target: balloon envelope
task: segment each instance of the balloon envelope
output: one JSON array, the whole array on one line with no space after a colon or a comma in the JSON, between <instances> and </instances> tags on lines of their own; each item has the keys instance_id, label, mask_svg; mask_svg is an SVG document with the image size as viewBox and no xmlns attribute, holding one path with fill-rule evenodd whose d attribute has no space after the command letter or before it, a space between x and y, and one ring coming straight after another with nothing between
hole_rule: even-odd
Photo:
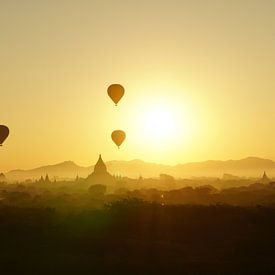
<instances>
[{"instance_id":1,"label":"balloon envelope","mask_svg":"<svg viewBox=\"0 0 275 275\"><path fill-rule=\"evenodd\" d=\"M109 96L113 101L116 105L117 105L117 104L123 96L124 94L124 87L122 85L118 84L113 84L109 86L107 91Z\"/></svg>"},{"instance_id":2,"label":"balloon envelope","mask_svg":"<svg viewBox=\"0 0 275 275\"><path fill-rule=\"evenodd\" d=\"M1 147L3 143L9 135L9 128L7 126L1 125L0 126L0 145Z\"/></svg>"},{"instance_id":3,"label":"balloon envelope","mask_svg":"<svg viewBox=\"0 0 275 275\"><path fill-rule=\"evenodd\" d=\"M126 135L124 131L120 130L115 130L112 134L111 136L113 141L118 147L119 149L119 147L124 141L126 137Z\"/></svg>"}]
</instances>

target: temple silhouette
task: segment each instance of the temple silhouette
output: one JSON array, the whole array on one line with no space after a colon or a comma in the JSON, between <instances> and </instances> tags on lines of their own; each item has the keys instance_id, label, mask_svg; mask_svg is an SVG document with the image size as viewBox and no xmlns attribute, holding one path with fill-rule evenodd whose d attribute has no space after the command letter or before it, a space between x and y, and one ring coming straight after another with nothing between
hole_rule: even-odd
<instances>
[{"instance_id":1,"label":"temple silhouette","mask_svg":"<svg viewBox=\"0 0 275 275\"><path fill-rule=\"evenodd\" d=\"M95 164L94 171L86 178L85 182L88 187L89 187L92 185L99 184L106 185L107 187L107 189L109 189L113 187L115 183L115 179L107 170L107 169L106 165L102 159L101 155L100 153L97 163Z\"/></svg>"},{"instance_id":2,"label":"temple silhouette","mask_svg":"<svg viewBox=\"0 0 275 275\"><path fill-rule=\"evenodd\" d=\"M264 173L261 179L260 178L260 183L266 184L270 183L270 180L265 171L264 172Z\"/></svg>"}]
</instances>

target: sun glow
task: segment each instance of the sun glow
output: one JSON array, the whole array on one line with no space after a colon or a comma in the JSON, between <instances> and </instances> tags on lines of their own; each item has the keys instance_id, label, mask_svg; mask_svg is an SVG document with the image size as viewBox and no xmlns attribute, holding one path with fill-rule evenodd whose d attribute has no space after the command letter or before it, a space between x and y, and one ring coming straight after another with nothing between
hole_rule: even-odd
<instances>
[{"instance_id":1,"label":"sun glow","mask_svg":"<svg viewBox=\"0 0 275 275\"><path fill-rule=\"evenodd\" d=\"M177 125L177 119L174 113L166 106L160 106L162 105L158 106L154 106L150 109L145 111L143 116L143 127L146 134L156 142L164 141L170 138L177 133L177 128L179 128L179 125Z\"/></svg>"},{"instance_id":2,"label":"sun glow","mask_svg":"<svg viewBox=\"0 0 275 275\"><path fill-rule=\"evenodd\" d=\"M143 140L146 145L151 148L154 147L158 149L163 148L177 146L182 142L187 134L189 126L187 115L185 114L183 106L176 102L172 102L163 99L158 101L155 100L139 108L137 125L139 130L139 140Z\"/></svg>"},{"instance_id":3,"label":"sun glow","mask_svg":"<svg viewBox=\"0 0 275 275\"><path fill-rule=\"evenodd\" d=\"M125 125L126 139L125 145L122 146L122 150L127 149L134 158L141 159L152 162L175 164L176 160L182 158L182 154L186 158L189 153L192 144L195 142L198 135L198 126L200 126L200 122L197 118L197 109L192 100L188 95L189 93L176 85L164 83L160 86L141 86L135 89L129 97L129 102L128 107L126 104L122 105L122 111L117 113L116 121L123 117L119 124ZM127 112L127 116L120 115Z\"/></svg>"}]
</instances>

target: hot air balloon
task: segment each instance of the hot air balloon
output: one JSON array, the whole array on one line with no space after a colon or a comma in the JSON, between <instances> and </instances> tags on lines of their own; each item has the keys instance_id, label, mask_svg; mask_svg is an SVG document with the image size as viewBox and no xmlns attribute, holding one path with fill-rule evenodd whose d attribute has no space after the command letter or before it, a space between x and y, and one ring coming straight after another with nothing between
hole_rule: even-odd
<instances>
[{"instance_id":1,"label":"hot air balloon","mask_svg":"<svg viewBox=\"0 0 275 275\"><path fill-rule=\"evenodd\" d=\"M113 84L109 86L107 91L110 98L112 99L116 106L117 106L118 102L120 101L124 94L124 87L122 85L118 84Z\"/></svg>"},{"instance_id":2,"label":"hot air balloon","mask_svg":"<svg viewBox=\"0 0 275 275\"><path fill-rule=\"evenodd\" d=\"M3 143L9 135L9 128L7 126L1 125L0 126L0 145L1 147Z\"/></svg>"},{"instance_id":3,"label":"hot air balloon","mask_svg":"<svg viewBox=\"0 0 275 275\"><path fill-rule=\"evenodd\" d=\"M118 147L119 149L119 147L124 141L126 137L126 135L124 131L120 130L117 130L113 131L113 132L111 136L113 141Z\"/></svg>"}]
</instances>

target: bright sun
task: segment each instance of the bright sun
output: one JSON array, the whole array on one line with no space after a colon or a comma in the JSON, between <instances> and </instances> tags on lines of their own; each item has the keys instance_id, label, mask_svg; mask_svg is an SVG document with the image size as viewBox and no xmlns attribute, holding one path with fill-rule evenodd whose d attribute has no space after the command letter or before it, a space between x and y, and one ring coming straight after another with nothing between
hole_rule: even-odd
<instances>
[{"instance_id":1,"label":"bright sun","mask_svg":"<svg viewBox=\"0 0 275 275\"><path fill-rule=\"evenodd\" d=\"M128 124L129 142L133 142L136 154L146 154L147 158L157 157L162 158L168 154L177 154L180 149L186 148L193 138L194 134L194 125L196 125L194 119L195 118L189 103L188 100L180 96L176 97L176 96L171 97L167 92L151 93L149 89L147 96L135 101L131 110L128 110L129 116L125 118Z\"/></svg>"},{"instance_id":2,"label":"bright sun","mask_svg":"<svg viewBox=\"0 0 275 275\"><path fill-rule=\"evenodd\" d=\"M151 110L146 110L146 112L144 112L144 119L143 117L144 125L144 129L148 136L150 136L156 142L167 140L168 138L172 136L176 133L176 129L177 119L172 111L167 108L167 106L163 106L159 105L160 106L153 106Z\"/></svg>"},{"instance_id":3,"label":"bright sun","mask_svg":"<svg viewBox=\"0 0 275 275\"><path fill-rule=\"evenodd\" d=\"M183 131L182 126L186 124L182 121L184 117L175 103L172 105L165 102L155 102L145 106L140 110L141 112L139 115L139 121L138 123L142 139L146 141L148 145L152 146L156 146L168 144L172 141L178 143Z\"/></svg>"}]
</instances>

